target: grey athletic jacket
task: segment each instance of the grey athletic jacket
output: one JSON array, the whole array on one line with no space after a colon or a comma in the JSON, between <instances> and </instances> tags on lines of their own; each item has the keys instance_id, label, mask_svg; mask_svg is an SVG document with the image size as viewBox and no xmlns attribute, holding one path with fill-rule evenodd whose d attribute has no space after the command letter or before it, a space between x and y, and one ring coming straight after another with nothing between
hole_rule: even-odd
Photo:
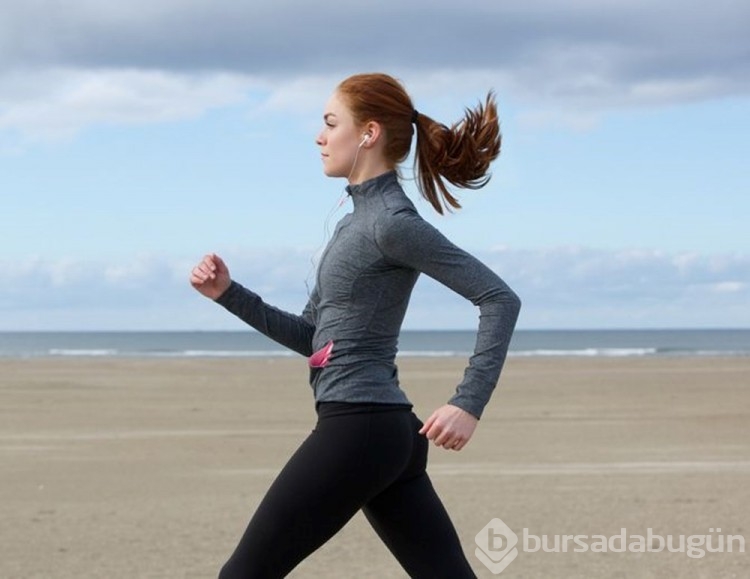
<instances>
[{"instance_id":1,"label":"grey athletic jacket","mask_svg":"<svg viewBox=\"0 0 750 579\"><path fill-rule=\"evenodd\" d=\"M474 353L454 394L448 402L469 412L479 418L498 380L520 309L520 299L497 275L474 257L457 247L419 216L413 204L403 191L394 170L346 189L353 200L353 211L340 220L320 260L315 288L301 316L282 311L267 304L256 294L235 282L216 301L255 329L281 344L309 358L311 383L316 401L398 404L411 404L399 384L395 359L399 334L412 290L420 273L425 273L479 306L479 324Z\"/></svg>"}]
</instances>

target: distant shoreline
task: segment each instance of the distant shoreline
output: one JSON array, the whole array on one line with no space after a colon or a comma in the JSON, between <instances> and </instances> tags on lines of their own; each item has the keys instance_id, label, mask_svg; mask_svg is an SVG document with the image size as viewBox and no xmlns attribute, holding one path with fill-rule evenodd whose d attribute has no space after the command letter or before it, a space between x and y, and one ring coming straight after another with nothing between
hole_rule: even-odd
<instances>
[{"instance_id":1,"label":"distant shoreline","mask_svg":"<svg viewBox=\"0 0 750 579\"><path fill-rule=\"evenodd\" d=\"M234 358L293 357L299 355L285 349L257 332L245 330L222 330L218 331L102 331L61 332L51 331L0 332L0 358L141 358ZM641 330L517 330L509 347L509 357L637 358L652 357L750 357L750 329L694 329L672 330L645 329ZM399 357L469 357L473 352L476 335L474 330L404 330L399 337Z\"/></svg>"}]
</instances>

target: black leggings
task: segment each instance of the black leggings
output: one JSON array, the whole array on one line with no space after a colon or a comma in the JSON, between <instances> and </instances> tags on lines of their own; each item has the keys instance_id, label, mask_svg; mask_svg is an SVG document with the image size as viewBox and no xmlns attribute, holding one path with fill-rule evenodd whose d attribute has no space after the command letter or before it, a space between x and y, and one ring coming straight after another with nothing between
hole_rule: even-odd
<instances>
[{"instance_id":1,"label":"black leggings","mask_svg":"<svg viewBox=\"0 0 750 579\"><path fill-rule=\"evenodd\" d=\"M426 473L428 441L418 433L421 423L408 407L335 403L319 404L317 425L284 467L259 505L234 553L221 570L220 579L271 579L285 576L300 562L334 535L361 509L378 535L411 577L436 579L442 577L457 579L475 576L463 552L456 532Z\"/></svg>"}]
</instances>

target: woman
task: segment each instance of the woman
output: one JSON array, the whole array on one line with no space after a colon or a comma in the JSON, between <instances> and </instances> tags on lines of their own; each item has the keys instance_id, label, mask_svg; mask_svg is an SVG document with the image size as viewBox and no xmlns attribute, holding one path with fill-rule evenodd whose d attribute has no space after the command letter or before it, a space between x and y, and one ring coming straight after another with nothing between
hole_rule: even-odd
<instances>
[{"instance_id":1,"label":"woman","mask_svg":"<svg viewBox=\"0 0 750 579\"><path fill-rule=\"evenodd\" d=\"M421 218L401 188L395 168L408 156L416 125L415 165L419 190L438 212L461 206L444 183L463 188L478 188L487 183L489 163L498 156L501 141L494 98L490 92L485 104L467 111L464 120L449 128L417 112L400 83L385 74L363 74L344 79L326 105L323 128L317 139L326 176L347 178L354 210L341 219L319 262L316 284L301 317L266 305L259 296L232 280L224 262L215 254L208 255L192 270L191 283L195 288L267 336L309 358L310 375L318 416L317 425L279 474L255 512L235 552L223 568L219 578L282 577L338 531L359 509L411 577L474 577L455 530L426 473L428 439L445 449L460 450L467 444L499 378L520 307L518 296L491 270L446 239ZM398 336L412 289L421 271L472 301L480 310L475 352L454 395L422 424L411 411L411 404L399 385L395 360Z\"/></svg>"}]
</instances>

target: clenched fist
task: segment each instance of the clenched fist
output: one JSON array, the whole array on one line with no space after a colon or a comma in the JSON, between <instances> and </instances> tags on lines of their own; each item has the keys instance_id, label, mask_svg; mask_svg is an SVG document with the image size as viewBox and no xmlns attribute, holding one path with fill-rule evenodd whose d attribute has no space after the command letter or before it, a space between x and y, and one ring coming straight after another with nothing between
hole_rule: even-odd
<instances>
[{"instance_id":1,"label":"clenched fist","mask_svg":"<svg viewBox=\"0 0 750 579\"><path fill-rule=\"evenodd\" d=\"M214 300L221 296L229 287L231 283L231 279L229 271L223 260L217 254L208 254L192 269L190 277L190 282L193 287L204 296Z\"/></svg>"}]
</instances>

